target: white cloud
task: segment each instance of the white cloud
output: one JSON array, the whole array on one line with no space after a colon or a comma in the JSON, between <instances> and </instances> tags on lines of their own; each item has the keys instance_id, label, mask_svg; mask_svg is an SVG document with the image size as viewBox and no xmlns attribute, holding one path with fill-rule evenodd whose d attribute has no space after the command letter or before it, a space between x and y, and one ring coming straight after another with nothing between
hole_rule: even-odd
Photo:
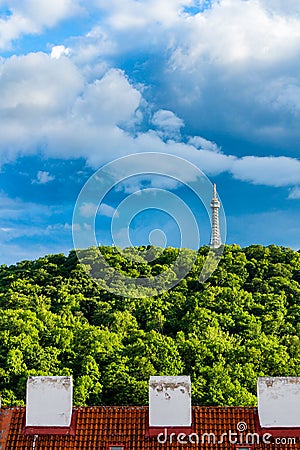
<instances>
[{"instance_id":1,"label":"white cloud","mask_svg":"<svg viewBox=\"0 0 300 450\"><path fill-rule=\"evenodd\" d=\"M108 217L113 217L115 210L114 208L107 204L103 203L102 202L100 206L95 204L91 202L87 202L83 203L79 210L81 216L84 217L89 218L93 217L97 214Z\"/></svg>"},{"instance_id":2,"label":"white cloud","mask_svg":"<svg viewBox=\"0 0 300 450\"><path fill-rule=\"evenodd\" d=\"M64 223L59 223L49 224L42 232L46 234L50 234L58 231L61 232L68 232L72 230L72 224L66 222Z\"/></svg>"},{"instance_id":3,"label":"white cloud","mask_svg":"<svg viewBox=\"0 0 300 450\"><path fill-rule=\"evenodd\" d=\"M122 70L109 69L96 79L89 80L86 69L77 64L72 51L69 58L54 58L44 53L35 53L1 60L0 65L0 132L1 136L0 155L2 161L10 161L20 154L30 154L42 150L46 156L64 158L84 157L89 165L96 168L108 161L127 154L142 152L157 152L168 153L186 158L194 163L210 176L225 172L232 173L235 178L253 183L277 186L292 186L299 183L299 161L294 158L280 157L239 157L223 154L217 144L201 136L191 136L186 143L180 140L184 122L180 115L169 109L159 109L148 119L158 130L137 131L144 105L149 110L143 95L144 87L133 85ZM261 117L263 108L271 108L273 114L284 110L297 117L300 98L295 78L287 83L285 78L278 79L268 88L249 81L247 77L232 86L229 84L235 79L232 72L224 72L222 83L230 87L227 91L219 86L215 93L211 91L210 79L202 80L208 70L206 65L203 70L193 74L191 85L182 84L182 89L192 92L191 96L184 95L190 119L195 110L209 104L211 116L206 111L198 128L205 127L205 120L215 120L221 114L224 119L220 121L225 128L229 127L247 135L254 123L262 122L254 128L257 137L271 136L275 126L264 122ZM204 14L193 17L179 16L192 31L198 21L221 20L220 16L214 19L214 15L228 14L227 8L238 8L239 1L234 2L227 0ZM195 46L195 53L189 55L191 35L187 35L187 54L197 70L203 59ZM173 86L182 77L187 80L188 72L182 65L180 75L173 73ZM52 176L46 172L41 172L36 182L48 182ZM244 108L255 97L260 110L254 111L253 103L245 115ZM209 25L205 24L196 31L203 34L202 39L210 37L205 31ZM243 2L246 8L259 8L259 3ZM57 46L57 56L65 52L66 47ZM226 103L227 109L217 108L219 102ZM218 60L212 63L213 71L220 64ZM232 95L235 88L240 89L238 97ZM278 135L285 132L281 126L276 129ZM200 91L193 88L198 82ZM205 86L207 93L200 92ZM194 114L195 120L199 121L198 116ZM179 33L178 38L184 38ZM175 50L173 60L177 54Z\"/></svg>"},{"instance_id":4,"label":"white cloud","mask_svg":"<svg viewBox=\"0 0 300 450\"><path fill-rule=\"evenodd\" d=\"M115 214L115 210L112 206L108 205L102 202L100 206L95 204L96 203L89 202L85 202L80 206L79 211L80 215L87 218L94 217L97 213L101 216L111 217ZM119 215L116 212L117 216Z\"/></svg>"},{"instance_id":5,"label":"white cloud","mask_svg":"<svg viewBox=\"0 0 300 450\"><path fill-rule=\"evenodd\" d=\"M35 153L38 145L42 145L46 143L51 129L55 123L63 123L64 117L70 113L70 107L81 92L83 81L81 75L72 62L65 58L56 60L43 53L31 53L25 56L16 56L0 61L0 95L1 99L0 110L0 133L1 137L0 148L0 157L2 161L12 160L16 155L24 153L26 154Z\"/></svg>"},{"instance_id":6,"label":"white cloud","mask_svg":"<svg viewBox=\"0 0 300 450\"><path fill-rule=\"evenodd\" d=\"M8 118L11 122L14 118L19 118L25 121L24 114L30 117L35 114L38 116L44 111L48 114L52 112L58 113L67 111L70 105L70 102L74 101L80 92L83 82L81 75L76 67L67 59L52 60L48 55L41 53L30 53L24 56L15 56L1 61L0 70L0 91L1 99L0 112L9 114Z\"/></svg>"},{"instance_id":7,"label":"white cloud","mask_svg":"<svg viewBox=\"0 0 300 450\"><path fill-rule=\"evenodd\" d=\"M134 27L142 29L145 31L145 27L150 24L156 24L158 23L164 26L170 26L178 21L178 19L181 14L183 7L193 4L193 0L144 0L142 3L134 0L124 0L121 2L118 0L113 0L108 3L104 0L97 0L98 6L109 13L109 22L111 26L117 29L122 30Z\"/></svg>"},{"instance_id":8,"label":"white cloud","mask_svg":"<svg viewBox=\"0 0 300 450\"><path fill-rule=\"evenodd\" d=\"M38 53L20 57L13 57L2 63L0 74L0 92L2 100L0 107L1 122L0 127L2 139L0 149L3 160L13 160L19 153L28 154L35 152L42 143L44 155L65 158L84 157L92 167L96 167L112 159L128 154L142 152L157 152L168 153L186 158L198 166L209 175L215 175L226 171L232 173L236 178L253 183L277 186L291 186L299 183L299 161L293 158L279 157L245 157L239 159L232 155L223 154L216 144L200 136L190 137L187 143L172 140L164 141L165 136L153 130L132 134L124 130L131 127L140 120L137 114L140 104L144 101L141 92L131 84L122 71L111 69L100 79L84 84L79 69L67 58L51 59L49 55ZM158 126L166 130L169 138L174 129L178 134L184 122L170 110L159 110L153 114L152 121ZM50 181L52 175L41 170L36 181L41 183Z\"/></svg>"},{"instance_id":9,"label":"white cloud","mask_svg":"<svg viewBox=\"0 0 300 450\"><path fill-rule=\"evenodd\" d=\"M18 11L25 16L29 15L33 22L43 26L52 27L64 19L72 17L74 14L78 14L82 12L82 9L78 0L51 0L51 2L44 0L24 0L21 2L17 0L10 0L9 4L13 11Z\"/></svg>"},{"instance_id":10,"label":"white cloud","mask_svg":"<svg viewBox=\"0 0 300 450\"><path fill-rule=\"evenodd\" d=\"M67 254L72 247L69 227L66 227L67 224L56 224L49 226L39 226L27 224L25 225L19 222L17 224L13 224L9 229L4 228L0 228L0 244L1 264L14 264L18 261L31 259L30 260L36 259L46 254L64 253ZM41 244L41 238L43 238L43 242ZM17 243L21 240L21 244Z\"/></svg>"},{"instance_id":11,"label":"white cloud","mask_svg":"<svg viewBox=\"0 0 300 450\"><path fill-rule=\"evenodd\" d=\"M231 171L234 177L243 181L247 181L252 183L279 187L280 186L289 186L300 183L300 161L296 159L282 156L280 157L263 157L247 156L234 161Z\"/></svg>"},{"instance_id":12,"label":"white cloud","mask_svg":"<svg viewBox=\"0 0 300 450\"><path fill-rule=\"evenodd\" d=\"M0 232L7 233L13 231L13 228L10 228L0 227Z\"/></svg>"},{"instance_id":13,"label":"white cloud","mask_svg":"<svg viewBox=\"0 0 300 450\"><path fill-rule=\"evenodd\" d=\"M44 157L67 158L83 157L89 166L96 169L106 162L127 154L150 151L173 154L185 158L213 176L226 172L245 182L270 186L289 186L289 199L299 199L300 172L299 159L285 156L287 148L298 156L300 101L299 75L300 29L300 5L298 0L212 0L211 8L194 15L184 12L182 8L202 3L190 0L110 0L96 0L83 4L91 17L98 4L100 20L93 14L92 27L84 36L71 37L53 42L54 33L42 36L41 45L47 45L49 53L32 53L0 59L0 162L14 161L19 155L42 153ZM0 18L0 47L6 51L14 40L28 34L41 33L80 12L81 0L0 0L1 5L10 10L12 15ZM3 195L0 199L0 217L18 220L28 213L30 217L51 214L50 209L16 199L8 199ZM244 143L259 144L256 151L266 155L237 157L230 149L226 155L218 145L224 136L225 148L233 137L236 144L241 137ZM153 178L148 186L176 188L176 181ZM134 192L144 180L138 178L124 182L124 190ZM49 182L55 176L45 171L39 171L35 183ZM82 208L82 216L89 217L94 214L98 206L88 203ZM115 210L104 203L97 212L111 217ZM11 223L3 222L2 233L17 233ZM178 178L186 182L194 174L184 173L177 167ZM21 53L25 48L20 40L17 47ZM247 149L234 147L242 154L247 154ZM128 67L128 75L117 67ZM143 86L132 81L136 75ZM163 173L166 168L162 162L159 168ZM67 223L62 230L70 229ZM47 233L56 231L50 227Z\"/></svg>"},{"instance_id":14,"label":"white cloud","mask_svg":"<svg viewBox=\"0 0 300 450\"><path fill-rule=\"evenodd\" d=\"M134 115L140 103L141 97L140 92L130 85L123 72L120 70L111 69L100 79L95 80L93 83L87 85L82 97L78 98L74 109L74 113L79 116L84 117L91 123L99 124L101 126L109 124L117 125L123 122L127 122L134 119Z\"/></svg>"},{"instance_id":15,"label":"white cloud","mask_svg":"<svg viewBox=\"0 0 300 450\"><path fill-rule=\"evenodd\" d=\"M297 0L288 0L284 3L280 0L220 0L211 2L211 7L202 11L201 2L178 0L113 1L98 0L94 3L106 13L101 16L101 24L97 25L81 40L74 44L74 57L77 61L94 62L91 66L87 64L84 69L90 74L103 71L105 56L136 58L141 52L149 55L149 66L153 67L152 79L160 85L156 94L160 107L172 111L194 129L200 130L207 135L212 129L248 140L250 134L252 141L259 143L263 140L271 145L275 142L285 148L300 139L299 120L299 79L300 24L299 5ZM198 5L201 12L195 15L184 13L184 7ZM292 124L288 130L286 123Z\"/></svg>"},{"instance_id":16,"label":"white cloud","mask_svg":"<svg viewBox=\"0 0 300 450\"><path fill-rule=\"evenodd\" d=\"M19 198L10 198L4 193L0 191L0 217L1 221L0 236L0 243L1 263L12 264L23 259L33 259L47 253L52 253L66 251L71 247L71 238L67 244L70 231L66 226L59 227L54 225L49 228L48 225L53 212L49 206L32 202L27 202L23 201ZM40 237L47 236L47 244L41 244ZM62 236L62 231L65 231L63 239ZM55 242L60 240L65 242ZM21 244L17 243L20 239ZM35 240L35 236L39 238Z\"/></svg>"},{"instance_id":17,"label":"white cloud","mask_svg":"<svg viewBox=\"0 0 300 450\"><path fill-rule=\"evenodd\" d=\"M165 110L159 110L154 113L152 118L152 122L158 129L162 131L165 136L170 138L178 136L180 132L180 129L184 126L184 122L171 111Z\"/></svg>"},{"instance_id":18,"label":"white cloud","mask_svg":"<svg viewBox=\"0 0 300 450\"><path fill-rule=\"evenodd\" d=\"M0 48L5 49L9 48L12 41L25 34L34 34L39 33L46 27L52 27L65 19L80 13L82 10L79 5L79 1L75 0L53 0L50 2L47 0L24 0L20 1L16 0L5 0L2 5L10 11L10 14L5 17L0 19Z\"/></svg>"},{"instance_id":19,"label":"white cloud","mask_svg":"<svg viewBox=\"0 0 300 450\"><path fill-rule=\"evenodd\" d=\"M50 208L44 205L39 204L31 202L25 202L18 198L12 198L8 197L4 192L0 192L0 217L3 221L16 220L24 217L29 218L42 216L46 217L50 215Z\"/></svg>"},{"instance_id":20,"label":"white cloud","mask_svg":"<svg viewBox=\"0 0 300 450\"><path fill-rule=\"evenodd\" d=\"M106 59L106 58L116 54L120 51L120 47L115 40L113 35L100 24L97 24L87 33L83 36L78 36L74 37L70 40L71 44L70 52L74 61L81 66L83 71L89 80L96 79L104 75L110 65Z\"/></svg>"},{"instance_id":21,"label":"white cloud","mask_svg":"<svg viewBox=\"0 0 300 450\"><path fill-rule=\"evenodd\" d=\"M90 202L85 202L87 203L83 203L79 210L81 216L84 217L89 218L95 216L95 215L97 211L98 205L95 204Z\"/></svg>"},{"instance_id":22,"label":"white cloud","mask_svg":"<svg viewBox=\"0 0 300 450\"><path fill-rule=\"evenodd\" d=\"M204 12L191 17L186 21L185 26L186 36L180 36L182 42L177 47L173 61L176 66L190 69L196 63L193 71L197 70L198 63L206 58L213 64L225 67L229 65L233 71L232 63L237 64L236 71L243 69L242 65L256 65L261 63L266 66L288 58L299 50L300 42L299 18L287 17L275 13L271 14L259 1L253 0L244 1L238 0L220 0L213 8Z\"/></svg>"},{"instance_id":23,"label":"white cloud","mask_svg":"<svg viewBox=\"0 0 300 450\"><path fill-rule=\"evenodd\" d=\"M185 6L193 5L194 0L145 0L141 1L131 0L113 0L109 3L104 0L94 0L101 12L101 27L109 36L109 40L105 42L111 45L106 45L104 51L111 51L115 54L123 55L140 51L151 48L159 52L169 49L177 39L177 33L181 34L186 16L183 12Z\"/></svg>"},{"instance_id":24,"label":"white cloud","mask_svg":"<svg viewBox=\"0 0 300 450\"><path fill-rule=\"evenodd\" d=\"M202 137L198 136L194 136L190 138L188 142L189 144L194 146L199 149L202 149L210 151L219 153L221 150L217 145L217 144Z\"/></svg>"},{"instance_id":25,"label":"white cloud","mask_svg":"<svg viewBox=\"0 0 300 450\"><path fill-rule=\"evenodd\" d=\"M18 38L21 34L30 33L36 33L38 30L36 25L32 23L30 19L21 15L16 12L11 16L6 19L0 19L0 49L5 49L10 48L11 41Z\"/></svg>"},{"instance_id":26,"label":"white cloud","mask_svg":"<svg viewBox=\"0 0 300 450\"><path fill-rule=\"evenodd\" d=\"M216 128L222 134L226 133L247 140L251 137L252 142L274 144L287 148L300 139L299 118L299 75L300 65L298 56L300 49L300 15L287 16L268 9L259 1L222 0L215 3L211 9L193 16L181 20L181 29L174 30L169 62L160 73L160 81L166 92L160 92L160 99L195 129L201 128L204 133Z\"/></svg>"},{"instance_id":27,"label":"white cloud","mask_svg":"<svg viewBox=\"0 0 300 450\"><path fill-rule=\"evenodd\" d=\"M57 45L59 46L54 46L52 47L50 57L56 59L58 59L63 56L67 56L70 55L70 49L66 47L63 45Z\"/></svg>"},{"instance_id":28,"label":"white cloud","mask_svg":"<svg viewBox=\"0 0 300 450\"><path fill-rule=\"evenodd\" d=\"M118 214L114 208L109 205L105 204L106 203L101 203L100 208L99 206L98 214L101 215L108 217L113 217L113 216L116 212L116 216L118 216Z\"/></svg>"},{"instance_id":29,"label":"white cloud","mask_svg":"<svg viewBox=\"0 0 300 450\"><path fill-rule=\"evenodd\" d=\"M82 80L80 75L76 69L68 59L54 60L42 53L32 53L25 56L16 57L14 56L5 61L0 65L0 93L2 101L0 107L0 113L6 120L6 125L18 124L28 129L28 125L32 125L31 120L38 120L40 125L44 126L44 119L54 114L65 113L68 109L70 103L78 95L82 85ZM8 133L3 132L4 136Z\"/></svg>"},{"instance_id":30,"label":"white cloud","mask_svg":"<svg viewBox=\"0 0 300 450\"><path fill-rule=\"evenodd\" d=\"M202 10L201 5L197 14L191 15L183 12L185 7L194 6L198 3L192 0L146 0L142 2L133 0L113 0L108 3L104 0L95 0L98 7L106 12L101 21L101 34L109 33L110 38L121 44L120 49L128 49L128 44L132 49L140 47L141 43L147 48L158 45L161 51L173 49L173 62L175 66L191 70L195 73L198 69L198 63L208 63L221 66L230 66L234 63L238 72L241 68L241 64L250 65L260 63L269 65L296 55L300 45L299 12L300 8L298 0L289 0L284 3L280 0L220 0L211 2L211 8Z\"/></svg>"},{"instance_id":31,"label":"white cloud","mask_svg":"<svg viewBox=\"0 0 300 450\"><path fill-rule=\"evenodd\" d=\"M50 175L50 173L46 171L38 171L36 179L35 178L32 182L32 184L44 184L49 183L49 182L54 180L56 176Z\"/></svg>"},{"instance_id":32,"label":"white cloud","mask_svg":"<svg viewBox=\"0 0 300 450\"><path fill-rule=\"evenodd\" d=\"M278 0L259 0L259 3L271 14L275 12L276 13L282 15L290 15L294 16L300 14L300 5L298 0L284 0L286 1Z\"/></svg>"},{"instance_id":33,"label":"white cloud","mask_svg":"<svg viewBox=\"0 0 300 450\"><path fill-rule=\"evenodd\" d=\"M292 188L289 193L288 198L291 199L300 199L300 186L296 186Z\"/></svg>"}]
</instances>

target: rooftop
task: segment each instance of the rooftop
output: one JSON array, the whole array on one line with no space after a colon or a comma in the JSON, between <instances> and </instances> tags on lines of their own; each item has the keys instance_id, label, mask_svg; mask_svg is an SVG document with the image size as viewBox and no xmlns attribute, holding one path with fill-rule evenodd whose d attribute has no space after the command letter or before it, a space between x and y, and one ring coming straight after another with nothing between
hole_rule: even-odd
<instances>
[{"instance_id":1,"label":"rooftop","mask_svg":"<svg viewBox=\"0 0 300 450\"><path fill-rule=\"evenodd\" d=\"M192 407L193 425L192 430L186 430L183 436L178 434L184 430L168 428L159 429L155 436L149 436L148 421L148 407L144 406L101 406L99 407L85 407L73 408L74 428L69 432L75 435L57 435L55 429L48 428L47 435L36 434L25 434L25 407L1 408L0 413L0 450L9 450L65 450L74 449L83 450L87 449L108 450L112 448L128 450L156 450L163 449L167 450L192 449L210 450L215 449L224 450L247 449L264 450L271 449L290 450L300 448L300 437L290 437L291 430L282 431L280 437L276 437L271 429L266 439L268 443L263 443L263 434L259 433L259 445L253 433L257 432L257 407L214 407L196 406ZM255 438L255 445L247 445L246 440L247 433L251 433L249 439ZM160 443L157 435L160 432ZM296 436L298 430L294 430ZM199 438L199 444L195 443ZM176 434L171 436L172 431ZM214 434L208 436L209 432ZM178 441L179 436L182 443Z\"/></svg>"}]
</instances>

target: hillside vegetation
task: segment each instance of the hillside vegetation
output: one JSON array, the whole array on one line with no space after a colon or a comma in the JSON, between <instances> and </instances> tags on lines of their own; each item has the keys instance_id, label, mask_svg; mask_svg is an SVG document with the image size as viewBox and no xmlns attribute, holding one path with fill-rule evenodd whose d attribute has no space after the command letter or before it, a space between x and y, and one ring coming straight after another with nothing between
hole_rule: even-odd
<instances>
[{"instance_id":1,"label":"hillside vegetation","mask_svg":"<svg viewBox=\"0 0 300 450\"><path fill-rule=\"evenodd\" d=\"M255 245L242 249L238 245L226 246L220 265L214 273L203 285L198 279L208 248L203 246L199 251L196 263L188 275L173 289L158 296L136 299L119 296L106 292L95 283L78 263L75 252L71 251L69 255L49 255L34 261L23 261L9 267L2 265L0 271L0 388L3 404L13 405L25 403L26 380L29 375L73 375L75 384L74 405L111 404L148 404L148 380L150 375L191 375L193 386L193 403L200 405L255 405L257 376L300 376L300 254L288 248L273 246L266 247ZM128 260L113 247L102 247L101 251L116 269L133 277L154 275L164 270L176 256L177 249L168 248L150 263Z\"/></svg>"}]
</instances>

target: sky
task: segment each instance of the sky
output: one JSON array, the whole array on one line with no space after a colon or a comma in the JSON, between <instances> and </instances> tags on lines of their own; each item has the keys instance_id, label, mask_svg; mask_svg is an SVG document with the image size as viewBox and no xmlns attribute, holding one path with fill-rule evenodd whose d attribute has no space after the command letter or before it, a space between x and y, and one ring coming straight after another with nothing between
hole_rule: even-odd
<instances>
[{"instance_id":1,"label":"sky","mask_svg":"<svg viewBox=\"0 0 300 450\"><path fill-rule=\"evenodd\" d=\"M73 222L73 212L81 190L96 171L100 177L105 166L129 155L153 153L181 158L193 164L215 184L225 212L227 227L227 243L245 246L255 244L288 246L296 250L300 248L299 227L300 213L300 4L297 0L73 0L0 0L0 264L9 264L54 253L67 253L73 248L72 229L85 233L89 226ZM182 245L182 233L188 233L181 223L186 206L196 218L201 245L209 243L210 223L206 210L187 186L194 175L178 162L176 179L168 176L170 159L162 157L157 164L157 173L149 172L131 159L136 175L126 178L125 162L118 169L110 189L94 211L97 198L83 202L80 207L83 218L95 215L95 241L105 245L126 245L128 236L132 245ZM159 190L166 191L179 202L177 212L170 213ZM127 225L115 225L128 204L136 206ZM150 202L136 201L145 189Z\"/></svg>"}]
</instances>

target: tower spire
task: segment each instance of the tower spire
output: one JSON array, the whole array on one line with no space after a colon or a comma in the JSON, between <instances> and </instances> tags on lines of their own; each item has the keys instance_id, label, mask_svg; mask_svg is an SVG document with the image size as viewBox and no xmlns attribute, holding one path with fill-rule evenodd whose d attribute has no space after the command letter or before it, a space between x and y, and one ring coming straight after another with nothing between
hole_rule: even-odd
<instances>
[{"instance_id":1,"label":"tower spire","mask_svg":"<svg viewBox=\"0 0 300 450\"><path fill-rule=\"evenodd\" d=\"M220 207L220 203L217 196L216 184L214 184L213 187L213 197L210 206L212 210L212 229L211 234L210 247L214 249L219 248L222 244L221 238L220 234L219 219L218 211Z\"/></svg>"}]
</instances>

